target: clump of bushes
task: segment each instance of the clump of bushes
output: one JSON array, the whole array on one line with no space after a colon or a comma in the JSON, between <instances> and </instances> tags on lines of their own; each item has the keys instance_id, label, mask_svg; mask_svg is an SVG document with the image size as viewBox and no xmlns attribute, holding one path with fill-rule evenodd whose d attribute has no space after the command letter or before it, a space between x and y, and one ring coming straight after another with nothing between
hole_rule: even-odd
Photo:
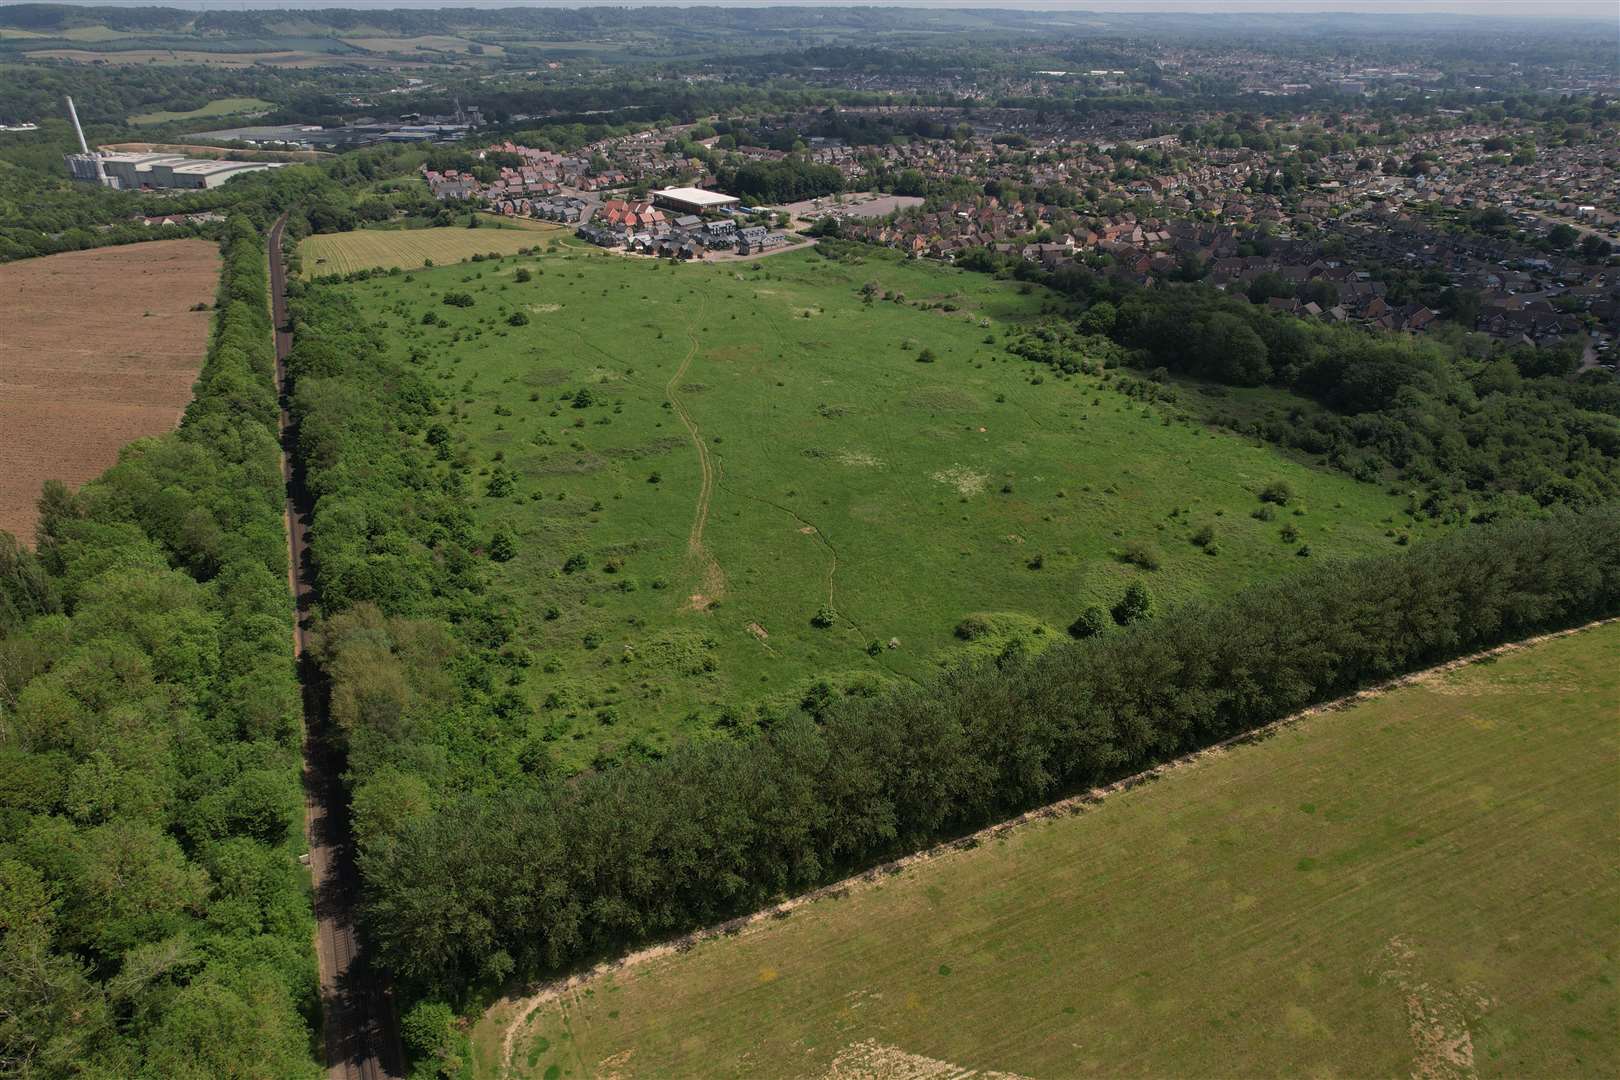
<instances>
[{"instance_id":1,"label":"clump of bushes","mask_svg":"<svg viewBox=\"0 0 1620 1080\"><path fill-rule=\"evenodd\" d=\"M1070 636L1076 639L1084 639L1094 637L1105 632L1108 626L1108 617L1100 606L1092 605L1083 610L1079 616L1067 628Z\"/></svg>"},{"instance_id":2,"label":"clump of bushes","mask_svg":"<svg viewBox=\"0 0 1620 1080\"><path fill-rule=\"evenodd\" d=\"M1141 541L1131 541L1126 544L1121 556L1123 561L1140 567L1145 570L1154 571L1159 569L1162 563L1162 558L1158 550L1151 545Z\"/></svg>"},{"instance_id":3,"label":"clump of bushes","mask_svg":"<svg viewBox=\"0 0 1620 1080\"><path fill-rule=\"evenodd\" d=\"M1131 582L1120 600L1110 610L1115 622L1122 626L1128 626L1150 616L1152 605L1151 597L1146 587L1140 582Z\"/></svg>"},{"instance_id":4,"label":"clump of bushes","mask_svg":"<svg viewBox=\"0 0 1620 1080\"><path fill-rule=\"evenodd\" d=\"M1270 503L1280 506L1286 506L1295 498L1295 494L1290 484L1285 480L1279 480L1270 481L1259 493L1259 497L1262 502Z\"/></svg>"}]
</instances>

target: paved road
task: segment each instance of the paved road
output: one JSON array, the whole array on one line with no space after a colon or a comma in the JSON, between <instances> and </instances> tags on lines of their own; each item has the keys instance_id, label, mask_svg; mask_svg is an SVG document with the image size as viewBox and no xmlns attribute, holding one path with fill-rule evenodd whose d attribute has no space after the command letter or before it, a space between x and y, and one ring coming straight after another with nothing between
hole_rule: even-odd
<instances>
[{"instance_id":1,"label":"paved road","mask_svg":"<svg viewBox=\"0 0 1620 1080\"><path fill-rule=\"evenodd\" d=\"M317 922L316 943L323 1008L326 1062L330 1080L381 1080L405 1076L390 991L384 976L368 969L355 928L354 915L358 890L346 794L342 785L342 754L330 743L324 688L314 664L306 655L306 623L312 608L313 592L306 569L306 536L312 505L292 455L294 431L287 405L286 359L293 345L285 297L285 271L280 253L284 217L271 228L269 246L277 381L281 399L280 425L283 475L287 485L286 520L291 556L288 576L296 599L295 648L303 691L306 818Z\"/></svg>"}]
</instances>

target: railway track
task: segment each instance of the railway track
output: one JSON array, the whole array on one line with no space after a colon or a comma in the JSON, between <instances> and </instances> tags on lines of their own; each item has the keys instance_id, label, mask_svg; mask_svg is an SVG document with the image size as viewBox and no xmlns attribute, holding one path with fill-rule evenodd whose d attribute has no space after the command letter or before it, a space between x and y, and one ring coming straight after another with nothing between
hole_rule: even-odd
<instances>
[{"instance_id":1,"label":"railway track","mask_svg":"<svg viewBox=\"0 0 1620 1080\"><path fill-rule=\"evenodd\" d=\"M322 1002L326 1065L330 1080L388 1080L405 1077L390 989L385 976L369 967L354 923L359 881L355 865L341 752L331 742L323 686L312 661L306 655L307 621L314 597L306 566L306 540L312 505L293 455L295 434L288 406L286 360L292 346L281 246L285 215L269 230L269 253L283 473L287 494L285 511L290 553L289 580L296 603L294 643L303 695L306 820L317 923L316 946Z\"/></svg>"}]
</instances>

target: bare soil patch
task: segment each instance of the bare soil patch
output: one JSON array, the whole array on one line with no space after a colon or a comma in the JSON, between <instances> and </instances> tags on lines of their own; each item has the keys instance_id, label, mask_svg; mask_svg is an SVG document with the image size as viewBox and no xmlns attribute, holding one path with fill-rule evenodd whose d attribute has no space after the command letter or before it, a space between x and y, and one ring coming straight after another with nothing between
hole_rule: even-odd
<instances>
[{"instance_id":1,"label":"bare soil patch","mask_svg":"<svg viewBox=\"0 0 1620 1080\"><path fill-rule=\"evenodd\" d=\"M190 311L197 303L213 303L219 275L218 247L204 240L166 240L55 255L0 265L0 433L0 528L32 543L41 483L50 478L78 487L116 462L120 448L133 440L170 431L183 414L204 355L212 311Z\"/></svg>"},{"instance_id":2,"label":"bare soil patch","mask_svg":"<svg viewBox=\"0 0 1620 1080\"><path fill-rule=\"evenodd\" d=\"M953 1063L907 1052L898 1047L881 1044L874 1040L866 1040L844 1048L820 1080L971 1080L1028 1080L1020 1075L1007 1072L966 1069Z\"/></svg>"}]
</instances>

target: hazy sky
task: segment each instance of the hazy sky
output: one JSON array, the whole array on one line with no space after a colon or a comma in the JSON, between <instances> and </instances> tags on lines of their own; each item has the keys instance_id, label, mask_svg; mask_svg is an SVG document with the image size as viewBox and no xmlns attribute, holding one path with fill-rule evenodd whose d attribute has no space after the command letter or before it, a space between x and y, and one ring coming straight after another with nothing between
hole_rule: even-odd
<instances>
[{"instance_id":1,"label":"hazy sky","mask_svg":"<svg viewBox=\"0 0 1620 1080\"><path fill-rule=\"evenodd\" d=\"M1333 12L1367 14L1409 13L1531 17L1576 17L1605 20L1615 25L1620 50L1620 0L864 0L865 5L924 8L953 7L1124 12L1195 12L1203 14L1246 12ZM482 7L689 6L763 7L774 6L851 6L851 0L56 0L67 3L121 6L164 6L214 10L287 7L400 8L476 6Z\"/></svg>"}]
</instances>

